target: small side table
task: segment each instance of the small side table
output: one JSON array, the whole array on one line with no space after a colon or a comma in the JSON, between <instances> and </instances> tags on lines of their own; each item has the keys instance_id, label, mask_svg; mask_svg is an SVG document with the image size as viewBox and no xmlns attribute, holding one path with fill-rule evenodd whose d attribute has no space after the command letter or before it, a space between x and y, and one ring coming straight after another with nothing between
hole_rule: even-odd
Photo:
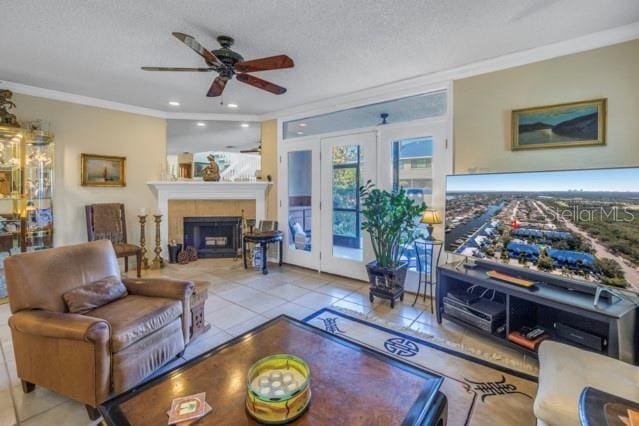
<instances>
[{"instance_id":1,"label":"small side table","mask_svg":"<svg viewBox=\"0 0 639 426\"><path fill-rule=\"evenodd\" d=\"M265 231L263 232L257 232L249 234L245 234L243 238L242 252L243 254L244 268L247 269L247 243L253 243L259 246L262 251L262 274L268 274L267 263L267 248L269 243L279 243L279 266L283 265L282 264L283 238L283 233L280 231Z\"/></svg>"},{"instance_id":2,"label":"small side table","mask_svg":"<svg viewBox=\"0 0 639 426\"><path fill-rule=\"evenodd\" d=\"M210 283L207 281L194 281L194 290L191 296L190 302L191 314L191 328L190 339L192 340L209 330L211 326L205 322L205 303L208 297L208 288Z\"/></svg>"},{"instance_id":3,"label":"small side table","mask_svg":"<svg viewBox=\"0 0 639 426\"><path fill-rule=\"evenodd\" d=\"M627 400L591 387L585 387L580 395L579 404L579 411L580 421L583 426L625 426L625 423L620 420L619 416L627 417L627 409L639 411L639 403Z\"/></svg>"},{"instance_id":4,"label":"small side table","mask_svg":"<svg viewBox=\"0 0 639 426\"><path fill-rule=\"evenodd\" d=\"M419 240L414 243L415 247L418 273L418 287L416 296L412 305L413 307L419 298L422 282L424 286L423 300L426 301L426 286L429 286L429 292L431 313L434 313L433 302L433 289L435 273L442 252L443 240L427 239L425 240Z\"/></svg>"}]
</instances>

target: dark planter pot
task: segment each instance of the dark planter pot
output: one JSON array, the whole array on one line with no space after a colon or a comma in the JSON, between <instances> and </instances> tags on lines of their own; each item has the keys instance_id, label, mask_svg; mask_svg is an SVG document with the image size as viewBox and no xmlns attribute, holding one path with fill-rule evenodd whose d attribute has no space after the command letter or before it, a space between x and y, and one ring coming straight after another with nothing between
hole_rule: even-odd
<instances>
[{"instance_id":1,"label":"dark planter pot","mask_svg":"<svg viewBox=\"0 0 639 426\"><path fill-rule=\"evenodd\" d=\"M408 262L404 262L393 268L386 268L377 266L377 260L366 265L367 272L370 284L369 298L372 304L376 296L390 301L391 308L394 308L395 300L403 301L404 297L404 284L408 267Z\"/></svg>"},{"instance_id":2,"label":"dark planter pot","mask_svg":"<svg viewBox=\"0 0 639 426\"><path fill-rule=\"evenodd\" d=\"M178 244L174 245L170 245L168 246L169 254L169 262L172 263L176 263L177 261L177 257L178 253L182 250L182 244Z\"/></svg>"}]
</instances>

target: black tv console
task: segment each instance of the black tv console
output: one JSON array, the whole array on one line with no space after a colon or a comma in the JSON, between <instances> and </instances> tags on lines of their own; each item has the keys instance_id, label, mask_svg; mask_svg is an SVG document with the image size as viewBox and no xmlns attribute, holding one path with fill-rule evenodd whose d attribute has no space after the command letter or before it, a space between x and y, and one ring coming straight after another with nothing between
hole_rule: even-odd
<instances>
[{"instance_id":1,"label":"black tv console","mask_svg":"<svg viewBox=\"0 0 639 426\"><path fill-rule=\"evenodd\" d=\"M615 299L601 299L597 306L593 305L594 295L568 289L565 278L491 262L477 261L476 266L472 268L457 264L447 264L439 267L436 289L437 320L440 324L445 319L470 328L481 334L536 357L536 352L512 342L506 338L510 331L516 331L524 327L542 326L548 333L550 339L573 345L589 351L593 349L562 337L566 329L581 331L587 336L597 336L607 344L597 352L635 365L639 365L639 339L637 305L631 301ZM450 292L463 292L472 286L477 286L489 290L488 294L496 301L505 305L506 311L505 326L492 332L475 326L470 322L462 320L459 315L454 316L447 314L444 305L444 297ZM488 277L486 274L490 269L520 278L538 282L534 289L530 289ZM556 324L560 324L559 331Z\"/></svg>"}]
</instances>

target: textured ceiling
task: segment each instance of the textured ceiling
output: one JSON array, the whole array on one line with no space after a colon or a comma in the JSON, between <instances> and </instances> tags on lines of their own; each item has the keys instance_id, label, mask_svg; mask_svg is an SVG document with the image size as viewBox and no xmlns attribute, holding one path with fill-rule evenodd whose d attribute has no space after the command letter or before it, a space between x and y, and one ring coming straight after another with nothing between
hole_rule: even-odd
<instances>
[{"instance_id":1,"label":"textured ceiling","mask_svg":"<svg viewBox=\"0 0 639 426\"><path fill-rule=\"evenodd\" d=\"M183 152L228 151L236 151L253 148L259 146L261 135L260 123L250 122L248 128L241 127L241 123L236 121L201 121L206 125L203 127L197 126L198 121L184 120L167 120L167 154L177 154ZM234 146L228 149L227 146Z\"/></svg>"},{"instance_id":2,"label":"textured ceiling","mask_svg":"<svg viewBox=\"0 0 639 426\"><path fill-rule=\"evenodd\" d=\"M0 79L154 109L185 112L258 114L270 112L423 74L438 71L639 21L639 0L603 0L391 0L383 1L361 0L188 0L114 0L110 1L84 0L15 0L1 2L0 49ZM202 59L171 36L172 31L188 32L209 48L217 48L216 35L226 34L236 38L235 49L248 59L284 53L292 57L297 65L294 69L258 73L262 77L289 88L285 95L276 96L233 81L227 86L224 101L241 105L238 110L231 110L204 96L214 75L203 73L151 73L140 71L139 66L202 66ZM166 103L176 99L183 104L180 109L171 109Z\"/></svg>"}]
</instances>

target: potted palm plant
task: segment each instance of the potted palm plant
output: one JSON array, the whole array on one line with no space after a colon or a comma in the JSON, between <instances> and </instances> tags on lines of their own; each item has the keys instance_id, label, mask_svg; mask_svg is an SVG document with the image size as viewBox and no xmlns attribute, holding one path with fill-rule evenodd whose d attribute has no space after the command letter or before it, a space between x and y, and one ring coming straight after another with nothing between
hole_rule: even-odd
<instances>
[{"instance_id":1,"label":"potted palm plant","mask_svg":"<svg viewBox=\"0 0 639 426\"><path fill-rule=\"evenodd\" d=\"M419 237L417 219L426 208L424 203L417 203L408 197L403 188L398 192L390 192L376 188L369 180L360 190L363 220L361 228L369 233L375 257L375 260L366 265L370 286L369 298L372 303L375 296L390 300L392 309L396 299L403 300L404 294L404 283L408 266L408 262L400 260L405 246Z\"/></svg>"}]
</instances>

